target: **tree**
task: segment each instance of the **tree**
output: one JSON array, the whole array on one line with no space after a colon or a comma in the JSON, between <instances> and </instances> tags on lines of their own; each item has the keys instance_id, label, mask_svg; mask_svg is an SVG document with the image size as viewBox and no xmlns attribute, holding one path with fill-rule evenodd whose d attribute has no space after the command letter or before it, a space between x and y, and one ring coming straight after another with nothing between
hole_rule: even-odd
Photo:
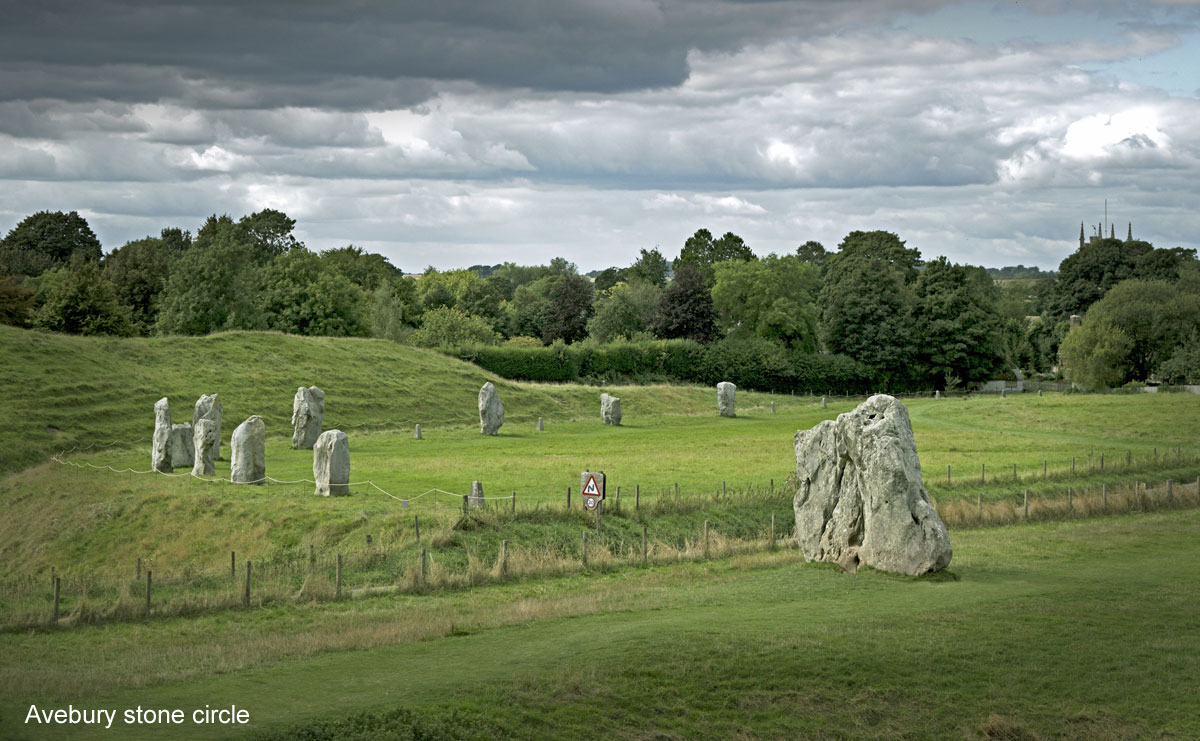
<instances>
[{"instance_id":1,"label":"tree","mask_svg":"<svg viewBox=\"0 0 1200 741\"><path fill-rule=\"evenodd\" d=\"M293 334L329 336L363 336L368 333L364 316L366 296L362 289L342 274L324 269L325 263L320 257L300 247L278 255L260 271L260 289L257 300L258 310L267 329Z\"/></svg>"},{"instance_id":2,"label":"tree","mask_svg":"<svg viewBox=\"0 0 1200 741\"><path fill-rule=\"evenodd\" d=\"M373 291L388 281L401 277L403 272L394 266L383 255L367 252L361 248L351 244L344 247L325 250L320 252L320 258L324 267L340 273L364 290Z\"/></svg>"},{"instance_id":3,"label":"tree","mask_svg":"<svg viewBox=\"0 0 1200 741\"><path fill-rule=\"evenodd\" d=\"M397 342L403 342L411 333L420 319L420 307L416 292L415 281L405 277L401 277L386 282L375 289L372 297L371 336L388 339Z\"/></svg>"},{"instance_id":4,"label":"tree","mask_svg":"<svg viewBox=\"0 0 1200 741\"><path fill-rule=\"evenodd\" d=\"M169 227L161 230L160 235L160 240L163 247L167 252L173 256L177 256L188 249L192 246L192 238L189 231Z\"/></svg>"},{"instance_id":5,"label":"tree","mask_svg":"<svg viewBox=\"0 0 1200 741\"><path fill-rule=\"evenodd\" d=\"M817 350L817 312L813 302L818 286L818 270L795 255L778 256L773 253L762 259L731 260L714 264L712 299L726 333L752 335L775 341L785 346L811 352Z\"/></svg>"},{"instance_id":6,"label":"tree","mask_svg":"<svg viewBox=\"0 0 1200 741\"><path fill-rule=\"evenodd\" d=\"M33 321L35 304L33 288L27 284L23 276L19 275L0 275L0 324L24 327L28 326Z\"/></svg>"},{"instance_id":7,"label":"tree","mask_svg":"<svg viewBox=\"0 0 1200 741\"><path fill-rule=\"evenodd\" d=\"M448 307L439 307L426 312L418 329L409 336L407 344L423 347L438 347L453 348L476 344L494 345L499 343L499 337L482 318L472 316L456 308Z\"/></svg>"},{"instance_id":8,"label":"tree","mask_svg":"<svg viewBox=\"0 0 1200 741\"><path fill-rule=\"evenodd\" d=\"M104 275L112 284L121 303L129 308L132 323L137 333L145 335L150 333L157 320L159 297L165 286L170 272L170 256L159 238L146 238L129 242L105 256L103 260Z\"/></svg>"},{"instance_id":9,"label":"tree","mask_svg":"<svg viewBox=\"0 0 1200 741\"><path fill-rule=\"evenodd\" d=\"M241 218L238 223L238 227L248 240L259 261L264 261L303 246L292 234L296 221L290 218L285 213L268 208Z\"/></svg>"},{"instance_id":10,"label":"tree","mask_svg":"<svg viewBox=\"0 0 1200 741\"><path fill-rule=\"evenodd\" d=\"M712 295L700 269L689 263L676 269L674 281L663 293L659 300L653 327L656 336L663 339L687 338L704 343L714 341L718 336L716 322L717 314L713 304Z\"/></svg>"},{"instance_id":11,"label":"tree","mask_svg":"<svg viewBox=\"0 0 1200 741\"><path fill-rule=\"evenodd\" d=\"M1053 297L1049 308L1052 318L1065 319L1072 315L1082 315L1111 288L1121 281L1136 277L1139 258L1154 250L1151 244L1140 241L1128 241L1106 238L1100 238L1087 243L1063 260L1060 264Z\"/></svg>"},{"instance_id":12,"label":"tree","mask_svg":"<svg viewBox=\"0 0 1200 741\"><path fill-rule=\"evenodd\" d=\"M916 356L921 371L936 388L942 389L945 377L956 377L967 383L985 380L1003 364L1004 357L1001 350L1001 320L996 307L998 291L984 268L950 264L944 256L926 265L914 283L910 322L917 351Z\"/></svg>"},{"instance_id":13,"label":"tree","mask_svg":"<svg viewBox=\"0 0 1200 741\"><path fill-rule=\"evenodd\" d=\"M115 289L105 278L97 262L77 253L65 268L58 268L63 274L50 291L35 320L36 326L52 331L86 335L112 335L127 336L133 333L128 309L118 301Z\"/></svg>"},{"instance_id":14,"label":"tree","mask_svg":"<svg viewBox=\"0 0 1200 741\"><path fill-rule=\"evenodd\" d=\"M625 270L614 267L610 267L601 271L595 278L593 282L593 288L598 293L605 291L622 281L626 280Z\"/></svg>"},{"instance_id":15,"label":"tree","mask_svg":"<svg viewBox=\"0 0 1200 741\"><path fill-rule=\"evenodd\" d=\"M3 248L0 252L0 265L7 273L35 276L50 268L64 265L77 255L83 259L98 261L102 252L100 243L85 219L74 210L68 213L43 211L28 216L16 225L3 240Z\"/></svg>"},{"instance_id":16,"label":"tree","mask_svg":"<svg viewBox=\"0 0 1200 741\"><path fill-rule=\"evenodd\" d=\"M689 237L674 264L676 272L684 265L691 265L699 270L706 283L711 286L713 277L712 264L728 260L753 260L753 253L740 237L730 232L715 240L707 229L699 229L693 236Z\"/></svg>"},{"instance_id":17,"label":"tree","mask_svg":"<svg viewBox=\"0 0 1200 741\"><path fill-rule=\"evenodd\" d=\"M594 303L595 311L587 325L588 336L599 342L605 343L620 339L632 340L651 331L655 311L663 289L650 283L637 280L631 283L621 282L598 294Z\"/></svg>"},{"instance_id":18,"label":"tree","mask_svg":"<svg viewBox=\"0 0 1200 741\"><path fill-rule=\"evenodd\" d=\"M1087 312L1083 321L1084 325L1100 323L1121 330L1129 341L1128 351L1119 366L1125 381L1147 379L1155 370L1200 323L1200 296L1184 294L1168 282L1131 279L1117 284Z\"/></svg>"},{"instance_id":19,"label":"tree","mask_svg":"<svg viewBox=\"0 0 1200 741\"><path fill-rule=\"evenodd\" d=\"M582 276L568 274L561 277L549 294L549 304L542 336L543 341L548 345L556 340L561 340L569 344L585 338L587 334L587 321L592 316L594 292L591 281Z\"/></svg>"},{"instance_id":20,"label":"tree","mask_svg":"<svg viewBox=\"0 0 1200 741\"><path fill-rule=\"evenodd\" d=\"M671 263L655 248L650 250L641 249L639 258L626 270L626 276L629 281L640 280L659 287L665 287L671 268Z\"/></svg>"},{"instance_id":21,"label":"tree","mask_svg":"<svg viewBox=\"0 0 1200 741\"><path fill-rule=\"evenodd\" d=\"M797 248L796 253L797 257L802 261L810 264L817 268L818 272L823 275L826 263L829 253L820 242L809 240Z\"/></svg>"},{"instance_id":22,"label":"tree","mask_svg":"<svg viewBox=\"0 0 1200 741\"><path fill-rule=\"evenodd\" d=\"M249 247L238 239L235 230L221 228L202 239L199 233L193 246L176 260L160 298L160 309L156 329L159 333L195 335L230 329L262 329L265 325L257 311L254 298L258 288L257 264Z\"/></svg>"},{"instance_id":23,"label":"tree","mask_svg":"<svg viewBox=\"0 0 1200 741\"><path fill-rule=\"evenodd\" d=\"M550 307L550 293L560 281L560 276L546 275L541 278L521 285L516 288L512 300L504 303L508 336L528 336L541 338L544 332Z\"/></svg>"},{"instance_id":24,"label":"tree","mask_svg":"<svg viewBox=\"0 0 1200 741\"><path fill-rule=\"evenodd\" d=\"M1083 324L1072 327L1061 343L1059 351L1066 376L1074 383L1088 390L1097 390L1122 384L1127 376L1126 361L1133 344L1127 334L1110 323L1102 321L1087 321Z\"/></svg>"},{"instance_id":25,"label":"tree","mask_svg":"<svg viewBox=\"0 0 1200 741\"><path fill-rule=\"evenodd\" d=\"M1172 383L1200 384L1200 332L1193 331L1188 340L1176 348L1169 358L1160 365L1157 374L1162 380Z\"/></svg>"}]
</instances>

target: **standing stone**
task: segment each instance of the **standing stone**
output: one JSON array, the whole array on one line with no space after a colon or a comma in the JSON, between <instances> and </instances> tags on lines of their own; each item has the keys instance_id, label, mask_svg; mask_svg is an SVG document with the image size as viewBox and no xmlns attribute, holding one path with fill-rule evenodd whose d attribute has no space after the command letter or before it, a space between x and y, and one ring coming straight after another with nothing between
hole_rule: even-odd
<instances>
[{"instance_id":1,"label":"standing stone","mask_svg":"<svg viewBox=\"0 0 1200 741\"><path fill-rule=\"evenodd\" d=\"M775 404L773 401L770 404L770 411L771 415L776 413Z\"/></svg>"},{"instance_id":2,"label":"standing stone","mask_svg":"<svg viewBox=\"0 0 1200 741\"><path fill-rule=\"evenodd\" d=\"M212 443L219 434L219 422L209 418L201 418L193 427L193 434L194 464L191 472L193 476L211 476L215 474L215 456L214 452L218 447Z\"/></svg>"},{"instance_id":3,"label":"standing stone","mask_svg":"<svg viewBox=\"0 0 1200 741\"><path fill-rule=\"evenodd\" d=\"M215 433L212 444L212 461L220 460L220 433L222 414L222 405L217 394L201 395L195 405L192 423L194 429L198 427L199 422L205 418L215 423Z\"/></svg>"},{"instance_id":4,"label":"standing stone","mask_svg":"<svg viewBox=\"0 0 1200 741\"><path fill-rule=\"evenodd\" d=\"M321 432L324 408L324 392L314 385L309 387L299 387L294 398L292 421L294 429L292 443L294 449L309 449L313 447Z\"/></svg>"},{"instance_id":5,"label":"standing stone","mask_svg":"<svg viewBox=\"0 0 1200 741\"><path fill-rule=\"evenodd\" d=\"M470 487L470 492L468 496L468 506L471 508L484 508L485 502L482 483L478 481L473 481Z\"/></svg>"},{"instance_id":6,"label":"standing stone","mask_svg":"<svg viewBox=\"0 0 1200 741\"><path fill-rule=\"evenodd\" d=\"M942 395L940 390L935 390L935 392L934 396L935 400L940 400L942 399Z\"/></svg>"},{"instance_id":7,"label":"standing stone","mask_svg":"<svg viewBox=\"0 0 1200 741\"><path fill-rule=\"evenodd\" d=\"M1002 399L1006 398L1006 391L1005 389L1001 389L1000 394L1000 398L1002 398Z\"/></svg>"},{"instance_id":8,"label":"standing stone","mask_svg":"<svg viewBox=\"0 0 1200 741\"><path fill-rule=\"evenodd\" d=\"M482 435L496 435L498 430L504 424L504 409L496 390L491 382L486 382L480 390L478 398L478 408Z\"/></svg>"},{"instance_id":9,"label":"standing stone","mask_svg":"<svg viewBox=\"0 0 1200 741\"><path fill-rule=\"evenodd\" d=\"M736 385L730 382L721 382L717 384L717 397L719 413L722 416L731 417L735 417L735 401Z\"/></svg>"},{"instance_id":10,"label":"standing stone","mask_svg":"<svg viewBox=\"0 0 1200 741\"><path fill-rule=\"evenodd\" d=\"M330 430L322 433L313 446L314 454L313 473L316 484L315 494L324 496L349 494L350 458L347 436L341 430Z\"/></svg>"},{"instance_id":11,"label":"standing stone","mask_svg":"<svg viewBox=\"0 0 1200 741\"><path fill-rule=\"evenodd\" d=\"M536 431L544 431L544 425L543 418L539 417L536 424Z\"/></svg>"},{"instance_id":12,"label":"standing stone","mask_svg":"<svg viewBox=\"0 0 1200 741\"><path fill-rule=\"evenodd\" d=\"M601 393L601 415L603 420L606 425L620 425L622 417L621 404L620 398L611 396L606 393Z\"/></svg>"},{"instance_id":13,"label":"standing stone","mask_svg":"<svg viewBox=\"0 0 1200 741\"><path fill-rule=\"evenodd\" d=\"M235 429L231 437L231 483L265 483L265 424L260 416L255 415L247 419Z\"/></svg>"},{"instance_id":14,"label":"standing stone","mask_svg":"<svg viewBox=\"0 0 1200 741\"><path fill-rule=\"evenodd\" d=\"M907 410L901 402L888 395L874 395L850 412L841 414L834 420L821 421L814 429L797 431L794 443L800 486L793 499L797 540L806 560L837 563L848 570L861 563L886 571L917 575L943 569L950 563L952 551L948 533L923 486L919 462Z\"/></svg>"},{"instance_id":15,"label":"standing stone","mask_svg":"<svg viewBox=\"0 0 1200 741\"><path fill-rule=\"evenodd\" d=\"M170 443L172 427L168 399L164 397L155 403L155 425L152 440L152 467L154 471L168 473L172 471L170 448Z\"/></svg>"},{"instance_id":16,"label":"standing stone","mask_svg":"<svg viewBox=\"0 0 1200 741\"><path fill-rule=\"evenodd\" d=\"M413 437L418 440L423 439L421 428L421 426L419 423L415 425Z\"/></svg>"},{"instance_id":17,"label":"standing stone","mask_svg":"<svg viewBox=\"0 0 1200 741\"><path fill-rule=\"evenodd\" d=\"M1039 389L1037 394L1040 399L1043 395L1043 393L1042 389Z\"/></svg>"},{"instance_id":18,"label":"standing stone","mask_svg":"<svg viewBox=\"0 0 1200 741\"><path fill-rule=\"evenodd\" d=\"M173 468L190 467L194 464L194 452L193 429L192 423L181 423L171 425L170 452L171 464Z\"/></svg>"},{"instance_id":19,"label":"standing stone","mask_svg":"<svg viewBox=\"0 0 1200 741\"><path fill-rule=\"evenodd\" d=\"M822 396L821 402L821 406L822 410L827 408L827 398L824 396Z\"/></svg>"}]
</instances>

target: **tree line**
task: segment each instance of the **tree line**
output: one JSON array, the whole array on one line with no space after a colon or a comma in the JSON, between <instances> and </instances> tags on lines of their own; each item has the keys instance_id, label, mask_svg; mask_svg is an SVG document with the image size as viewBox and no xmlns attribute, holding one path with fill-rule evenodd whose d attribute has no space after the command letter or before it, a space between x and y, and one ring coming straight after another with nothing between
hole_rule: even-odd
<instances>
[{"instance_id":1,"label":"tree line","mask_svg":"<svg viewBox=\"0 0 1200 741\"><path fill-rule=\"evenodd\" d=\"M831 252L812 240L788 254L757 257L740 236L697 230L672 261L656 249L642 249L636 261L585 276L567 259L556 258L544 265L505 264L439 271L429 267L414 281L383 257L352 245L313 253L294 237L295 221L280 211L267 209L238 218L212 215L196 231L168 228L104 254L94 233L78 213L41 212L23 219L0 241L0 322L68 333L126 335L204 334L224 330L271 330L304 335L369 336L434 348L597 346L677 340L731 348L728 357L780 357L783 364L803 364L804 355L844 356L858 364L879 389L965 389L997 375L1062 373L1088 387L1117 385L1155 375L1184 380L1195 378L1200 274L1194 251L1155 249L1146 242L1095 239L1064 260L1053 279L1035 269L1006 269L1002 288L984 268L950 263L944 256L928 261L892 232L853 231Z\"/></svg>"}]
</instances>

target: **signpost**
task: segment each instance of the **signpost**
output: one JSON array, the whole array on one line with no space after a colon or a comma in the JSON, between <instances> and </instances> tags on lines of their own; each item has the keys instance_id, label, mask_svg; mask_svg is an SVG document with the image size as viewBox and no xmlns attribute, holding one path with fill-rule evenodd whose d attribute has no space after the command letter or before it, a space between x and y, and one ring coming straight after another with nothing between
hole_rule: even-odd
<instances>
[{"instance_id":1,"label":"signpost","mask_svg":"<svg viewBox=\"0 0 1200 741\"><path fill-rule=\"evenodd\" d=\"M581 495L586 509L597 511L597 526L599 527L602 516L603 504L605 497L605 474L601 472L593 472L584 470L581 474Z\"/></svg>"}]
</instances>

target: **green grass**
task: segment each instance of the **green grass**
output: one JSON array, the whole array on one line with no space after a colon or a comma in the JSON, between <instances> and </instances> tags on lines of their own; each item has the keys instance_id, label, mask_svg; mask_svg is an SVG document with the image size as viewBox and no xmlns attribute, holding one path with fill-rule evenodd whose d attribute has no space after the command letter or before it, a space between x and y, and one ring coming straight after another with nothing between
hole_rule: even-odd
<instances>
[{"instance_id":1,"label":"green grass","mask_svg":"<svg viewBox=\"0 0 1200 741\"><path fill-rule=\"evenodd\" d=\"M851 577L826 566L800 564L794 551L552 580L521 581L459 593L379 597L335 604L284 605L243 613L105 626L61 633L0 636L0 725L12 738L67 738L20 724L29 705L182 708L236 704L251 711L252 726L218 733L189 725L177 728L121 728L121 738L197 738L270 732L278 738L387 738L414 724L447 737L622 738L1081 738L1194 737L1200 734L1200 703L1193 686L1200 669L1200 634L1190 628L1200 604L1198 510L960 532L955 541L954 578L910 579L869 571ZM83 729L70 738L103 737Z\"/></svg>"}]
</instances>

